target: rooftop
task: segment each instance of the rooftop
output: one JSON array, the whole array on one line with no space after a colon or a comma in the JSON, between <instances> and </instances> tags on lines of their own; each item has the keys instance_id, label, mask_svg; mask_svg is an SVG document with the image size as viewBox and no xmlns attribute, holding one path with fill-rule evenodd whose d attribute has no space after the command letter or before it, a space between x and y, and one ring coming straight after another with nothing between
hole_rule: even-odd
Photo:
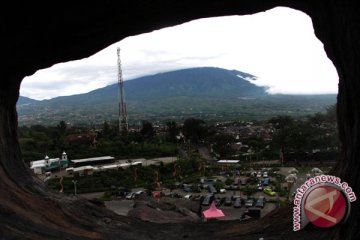
<instances>
[{"instance_id":1,"label":"rooftop","mask_svg":"<svg viewBox=\"0 0 360 240\"><path fill-rule=\"evenodd\" d=\"M115 157L107 156L103 156L101 157L97 157L89 158L79 159L71 160L71 162L76 163L92 162L98 161L102 161L113 160L114 158Z\"/></svg>"}]
</instances>

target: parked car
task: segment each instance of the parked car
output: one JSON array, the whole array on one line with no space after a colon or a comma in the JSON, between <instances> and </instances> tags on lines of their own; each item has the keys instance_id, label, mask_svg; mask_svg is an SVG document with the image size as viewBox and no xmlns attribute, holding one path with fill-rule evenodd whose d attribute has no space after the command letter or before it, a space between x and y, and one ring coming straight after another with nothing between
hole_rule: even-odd
<instances>
[{"instance_id":1,"label":"parked car","mask_svg":"<svg viewBox=\"0 0 360 240\"><path fill-rule=\"evenodd\" d=\"M238 197L236 199L235 197L234 205L233 203L234 208L240 208L242 206L241 199L242 198Z\"/></svg>"},{"instance_id":2,"label":"parked car","mask_svg":"<svg viewBox=\"0 0 360 240\"><path fill-rule=\"evenodd\" d=\"M208 189L209 193L213 194L217 193L217 191L215 187L214 188L213 184L209 184L208 187Z\"/></svg>"},{"instance_id":3,"label":"parked car","mask_svg":"<svg viewBox=\"0 0 360 240\"><path fill-rule=\"evenodd\" d=\"M267 187L263 189L263 192L270 196L275 196L276 194L277 193L273 191L270 187Z\"/></svg>"},{"instance_id":4,"label":"parked car","mask_svg":"<svg viewBox=\"0 0 360 240\"><path fill-rule=\"evenodd\" d=\"M262 186L269 186L270 182L270 179L268 178L264 178L262 181Z\"/></svg>"},{"instance_id":5,"label":"parked car","mask_svg":"<svg viewBox=\"0 0 360 240\"><path fill-rule=\"evenodd\" d=\"M230 196L226 196L224 203L225 206L231 206L232 204L232 197Z\"/></svg>"},{"instance_id":6,"label":"parked car","mask_svg":"<svg viewBox=\"0 0 360 240\"><path fill-rule=\"evenodd\" d=\"M246 185L247 181L248 180L244 178L242 179L241 180L241 185Z\"/></svg>"},{"instance_id":7,"label":"parked car","mask_svg":"<svg viewBox=\"0 0 360 240\"><path fill-rule=\"evenodd\" d=\"M264 172L263 174L263 178L268 178L268 172Z\"/></svg>"},{"instance_id":8,"label":"parked car","mask_svg":"<svg viewBox=\"0 0 360 240\"><path fill-rule=\"evenodd\" d=\"M130 200L135 198L136 193L135 192L131 192L127 194L125 198L125 199Z\"/></svg>"},{"instance_id":9,"label":"parked car","mask_svg":"<svg viewBox=\"0 0 360 240\"><path fill-rule=\"evenodd\" d=\"M256 177L259 178L262 176L261 172L257 172L257 173Z\"/></svg>"},{"instance_id":10,"label":"parked car","mask_svg":"<svg viewBox=\"0 0 360 240\"><path fill-rule=\"evenodd\" d=\"M189 193L191 192L191 189L192 185L190 184L183 184L183 191Z\"/></svg>"},{"instance_id":11,"label":"parked car","mask_svg":"<svg viewBox=\"0 0 360 240\"><path fill-rule=\"evenodd\" d=\"M239 184L240 178L238 177L237 176L234 180L233 185L238 185Z\"/></svg>"},{"instance_id":12,"label":"parked car","mask_svg":"<svg viewBox=\"0 0 360 240\"><path fill-rule=\"evenodd\" d=\"M255 205L255 207L259 207L263 208L265 205L266 201L265 197L261 197L257 199Z\"/></svg>"},{"instance_id":13,"label":"parked car","mask_svg":"<svg viewBox=\"0 0 360 240\"><path fill-rule=\"evenodd\" d=\"M192 198L192 194L188 194L183 197L186 199L191 199Z\"/></svg>"},{"instance_id":14,"label":"parked car","mask_svg":"<svg viewBox=\"0 0 360 240\"><path fill-rule=\"evenodd\" d=\"M135 196L139 196L140 195L145 194L145 191L141 190L135 192Z\"/></svg>"},{"instance_id":15,"label":"parked car","mask_svg":"<svg viewBox=\"0 0 360 240\"><path fill-rule=\"evenodd\" d=\"M254 206L255 201L254 200L253 198L248 198L245 202L245 207L250 207Z\"/></svg>"},{"instance_id":16,"label":"parked car","mask_svg":"<svg viewBox=\"0 0 360 240\"><path fill-rule=\"evenodd\" d=\"M209 206L214 199L214 195L206 195L202 203L203 206Z\"/></svg>"}]
</instances>

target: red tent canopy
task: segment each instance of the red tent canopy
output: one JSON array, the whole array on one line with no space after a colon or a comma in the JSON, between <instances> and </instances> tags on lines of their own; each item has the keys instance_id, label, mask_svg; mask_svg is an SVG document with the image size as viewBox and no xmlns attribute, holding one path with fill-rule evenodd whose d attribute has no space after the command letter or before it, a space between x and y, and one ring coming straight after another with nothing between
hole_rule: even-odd
<instances>
[{"instance_id":1,"label":"red tent canopy","mask_svg":"<svg viewBox=\"0 0 360 240\"><path fill-rule=\"evenodd\" d=\"M203 210L203 214L205 218L205 219L212 218L218 218L223 217L225 216L223 212L222 211L222 210L216 208L215 202L214 200L211 204L209 209L204 211Z\"/></svg>"},{"instance_id":2,"label":"red tent canopy","mask_svg":"<svg viewBox=\"0 0 360 240\"><path fill-rule=\"evenodd\" d=\"M152 193L152 197L155 198L160 198L161 196L161 192L159 191L153 191Z\"/></svg>"}]
</instances>

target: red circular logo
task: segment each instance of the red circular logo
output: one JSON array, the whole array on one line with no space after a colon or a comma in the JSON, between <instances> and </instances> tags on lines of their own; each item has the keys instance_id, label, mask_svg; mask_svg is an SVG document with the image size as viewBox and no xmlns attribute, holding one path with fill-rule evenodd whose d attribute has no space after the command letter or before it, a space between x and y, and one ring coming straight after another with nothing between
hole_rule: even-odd
<instances>
[{"instance_id":1,"label":"red circular logo","mask_svg":"<svg viewBox=\"0 0 360 240\"><path fill-rule=\"evenodd\" d=\"M328 228L334 226L342 221L346 214L347 210L347 202L342 192L336 188L331 186L320 186L310 191L305 200L304 205L305 214L309 221L316 226L323 228Z\"/></svg>"}]
</instances>

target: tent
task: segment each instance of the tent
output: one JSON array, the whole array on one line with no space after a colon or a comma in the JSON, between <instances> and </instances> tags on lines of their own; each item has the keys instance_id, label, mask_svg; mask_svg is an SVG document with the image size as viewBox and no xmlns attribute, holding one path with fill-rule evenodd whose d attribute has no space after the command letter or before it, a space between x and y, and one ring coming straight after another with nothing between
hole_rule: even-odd
<instances>
[{"instance_id":1,"label":"tent","mask_svg":"<svg viewBox=\"0 0 360 240\"><path fill-rule=\"evenodd\" d=\"M321 169L317 168L312 168L311 172L316 173L323 173L323 171Z\"/></svg>"},{"instance_id":2,"label":"tent","mask_svg":"<svg viewBox=\"0 0 360 240\"><path fill-rule=\"evenodd\" d=\"M161 192L159 191L153 191L152 193L152 197L155 198L160 198L161 196Z\"/></svg>"},{"instance_id":3,"label":"tent","mask_svg":"<svg viewBox=\"0 0 360 240\"><path fill-rule=\"evenodd\" d=\"M203 215L205 219L214 218L218 218L223 217L225 216L223 212L222 211L222 210L216 208L215 201L213 201L210 206L210 208L204 211L203 210Z\"/></svg>"},{"instance_id":4,"label":"tent","mask_svg":"<svg viewBox=\"0 0 360 240\"><path fill-rule=\"evenodd\" d=\"M295 172L295 174L299 172L296 168L293 168L289 170L288 173L294 174Z\"/></svg>"},{"instance_id":5,"label":"tent","mask_svg":"<svg viewBox=\"0 0 360 240\"><path fill-rule=\"evenodd\" d=\"M295 183L297 180L297 176L294 174L289 174L286 178L285 176L285 180L289 183Z\"/></svg>"}]
</instances>

